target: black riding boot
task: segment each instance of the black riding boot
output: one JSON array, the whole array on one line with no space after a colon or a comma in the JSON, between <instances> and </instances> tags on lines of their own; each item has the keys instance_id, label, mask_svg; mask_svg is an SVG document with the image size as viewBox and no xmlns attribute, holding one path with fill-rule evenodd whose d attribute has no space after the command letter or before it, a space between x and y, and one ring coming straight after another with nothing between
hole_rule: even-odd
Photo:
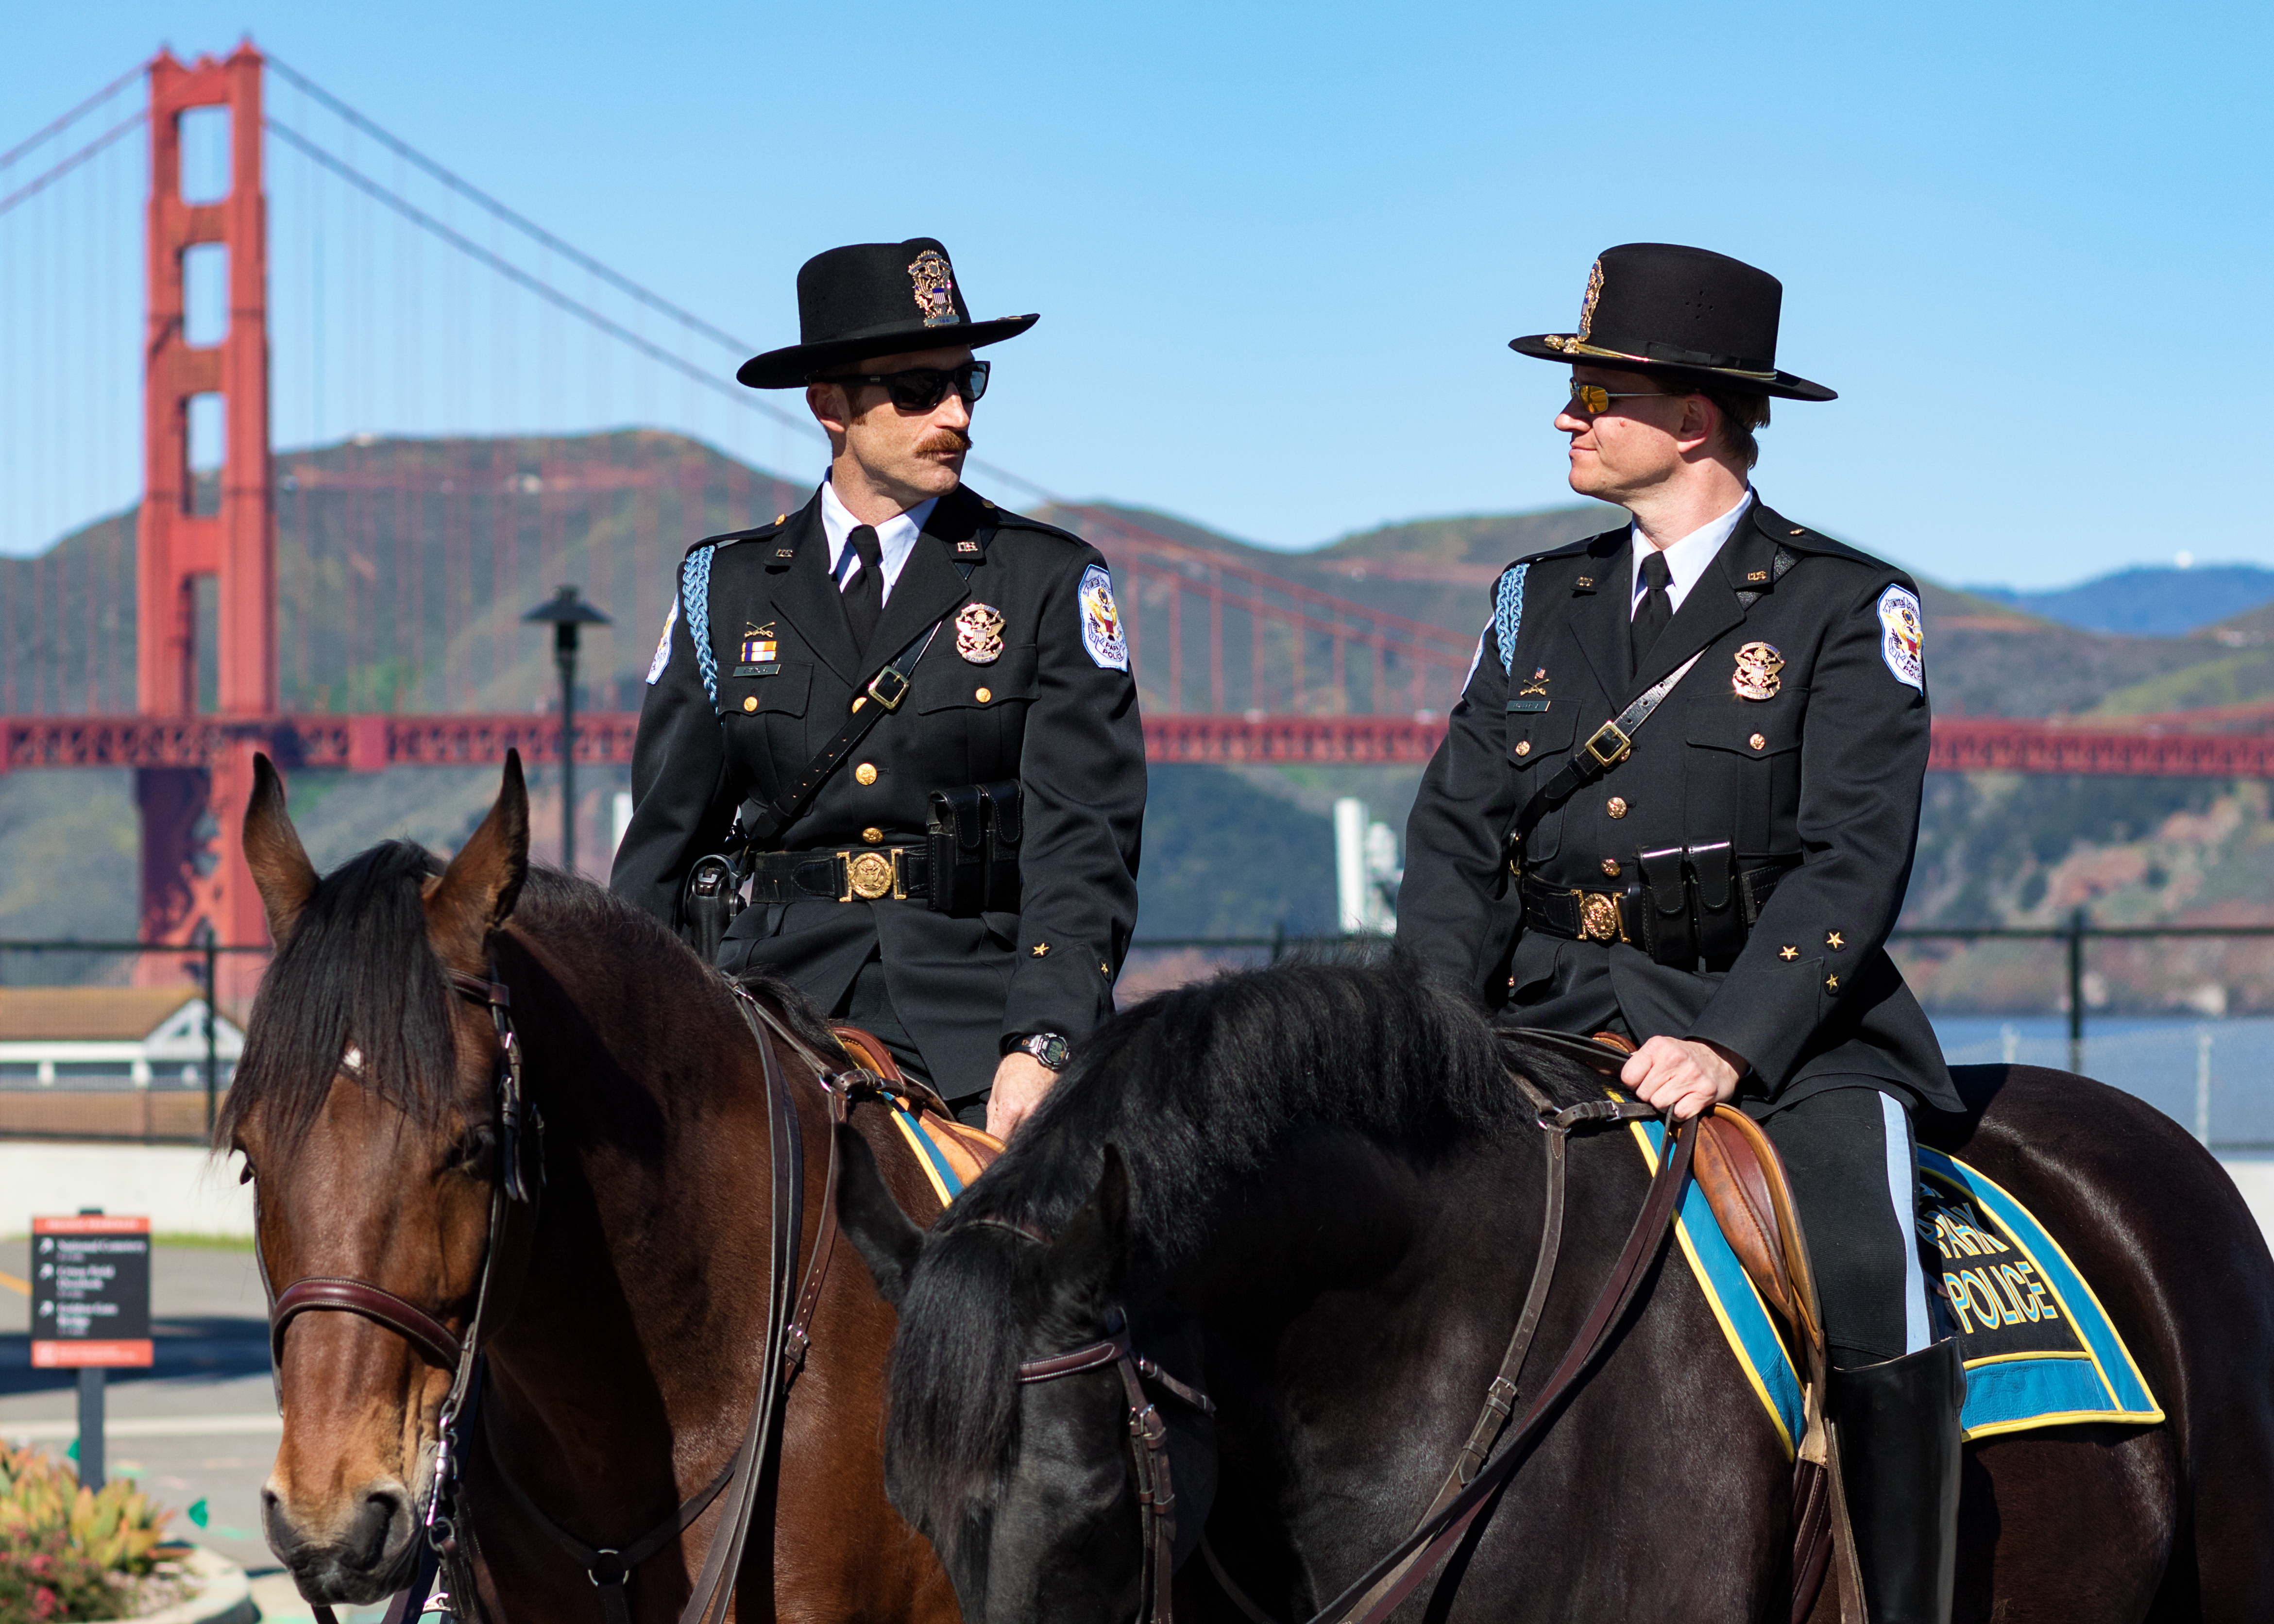
<instances>
[{"instance_id":1,"label":"black riding boot","mask_svg":"<svg viewBox=\"0 0 2274 1624\"><path fill-rule=\"evenodd\" d=\"M1966 1388L1960 1344L1953 1339L1886 1363L1833 1372L1830 1400L1868 1624L1948 1624L1952 1617L1961 1461L1960 1416Z\"/></svg>"}]
</instances>

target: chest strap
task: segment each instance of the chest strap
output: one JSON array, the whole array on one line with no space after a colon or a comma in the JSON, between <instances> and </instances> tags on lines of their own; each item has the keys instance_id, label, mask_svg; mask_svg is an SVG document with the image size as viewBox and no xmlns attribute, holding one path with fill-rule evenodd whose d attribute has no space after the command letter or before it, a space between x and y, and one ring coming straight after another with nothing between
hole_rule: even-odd
<instances>
[{"instance_id":1,"label":"chest strap","mask_svg":"<svg viewBox=\"0 0 2274 1624\"><path fill-rule=\"evenodd\" d=\"M1583 742L1562 768L1527 801L1518 811L1504 839L1504 853L1511 875L1521 871L1523 845L1532 830L1549 812L1581 788L1597 780L1631 753L1633 735L1703 657L1702 649L1668 676L1646 690Z\"/></svg>"}]
</instances>

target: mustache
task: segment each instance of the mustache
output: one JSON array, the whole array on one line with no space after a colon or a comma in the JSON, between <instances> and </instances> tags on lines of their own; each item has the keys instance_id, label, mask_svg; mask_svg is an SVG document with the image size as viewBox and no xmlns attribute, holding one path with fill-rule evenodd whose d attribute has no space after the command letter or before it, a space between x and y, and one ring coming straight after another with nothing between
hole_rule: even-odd
<instances>
[{"instance_id":1,"label":"mustache","mask_svg":"<svg viewBox=\"0 0 2274 1624\"><path fill-rule=\"evenodd\" d=\"M973 443L972 438L966 432L943 426L930 432L915 447L917 454L968 452Z\"/></svg>"}]
</instances>

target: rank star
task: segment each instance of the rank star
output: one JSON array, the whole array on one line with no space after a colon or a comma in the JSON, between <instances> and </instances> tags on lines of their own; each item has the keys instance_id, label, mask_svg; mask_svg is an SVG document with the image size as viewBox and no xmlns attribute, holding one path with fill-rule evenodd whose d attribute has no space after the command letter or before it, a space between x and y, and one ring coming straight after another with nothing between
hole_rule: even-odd
<instances>
[{"instance_id":1,"label":"rank star","mask_svg":"<svg viewBox=\"0 0 2274 1624\"><path fill-rule=\"evenodd\" d=\"M1798 950L1796 946L1788 944L1780 949L1780 957L1788 961L1796 960L1798 956Z\"/></svg>"},{"instance_id":2,"label":"rank star","mask_svg":"<svg viewBox=\"0 0 2274 1624\"><path fill-rule=\"evenodd\" d=\"M1831 948L1836 950L1844 948L1844 940L1841 933L1835 931L1827 934L1827 945Z\"/></svg>"}]
</instances>

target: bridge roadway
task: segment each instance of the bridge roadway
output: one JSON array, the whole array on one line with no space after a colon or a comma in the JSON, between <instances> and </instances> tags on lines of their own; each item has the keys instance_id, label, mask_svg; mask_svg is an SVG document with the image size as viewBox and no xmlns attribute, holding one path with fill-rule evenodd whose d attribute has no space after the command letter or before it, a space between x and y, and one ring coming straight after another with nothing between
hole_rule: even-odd
<instances>
[{"instance_id":1,"label":"bridge roadway","mask_svg":"<svg viewBox=\"0 0 2274 1624\"><path fill-rule=\"evenodd\" d=\"M501 762L509 748L534 765L558 759L558 721L544 713L365 715L230 718L86 715L0 718L0 771L78 767L197 767L214 763L233 744L255 743L288 766L373 771L404 765L471 765ZM1954 718L1935 720L1929 766L1931 771L2218 778L2274 778L2274 733L2180 731L2170 718L2129 727L2034 719ZM1445 732L1440 717L1168 714L1144 718L1148 759L1156 763L1412 765L1427 762ZM577 718L576 760L603 765L629 763L638 718L633 712L593 712Z\"/></svg>"}]
</instances>

